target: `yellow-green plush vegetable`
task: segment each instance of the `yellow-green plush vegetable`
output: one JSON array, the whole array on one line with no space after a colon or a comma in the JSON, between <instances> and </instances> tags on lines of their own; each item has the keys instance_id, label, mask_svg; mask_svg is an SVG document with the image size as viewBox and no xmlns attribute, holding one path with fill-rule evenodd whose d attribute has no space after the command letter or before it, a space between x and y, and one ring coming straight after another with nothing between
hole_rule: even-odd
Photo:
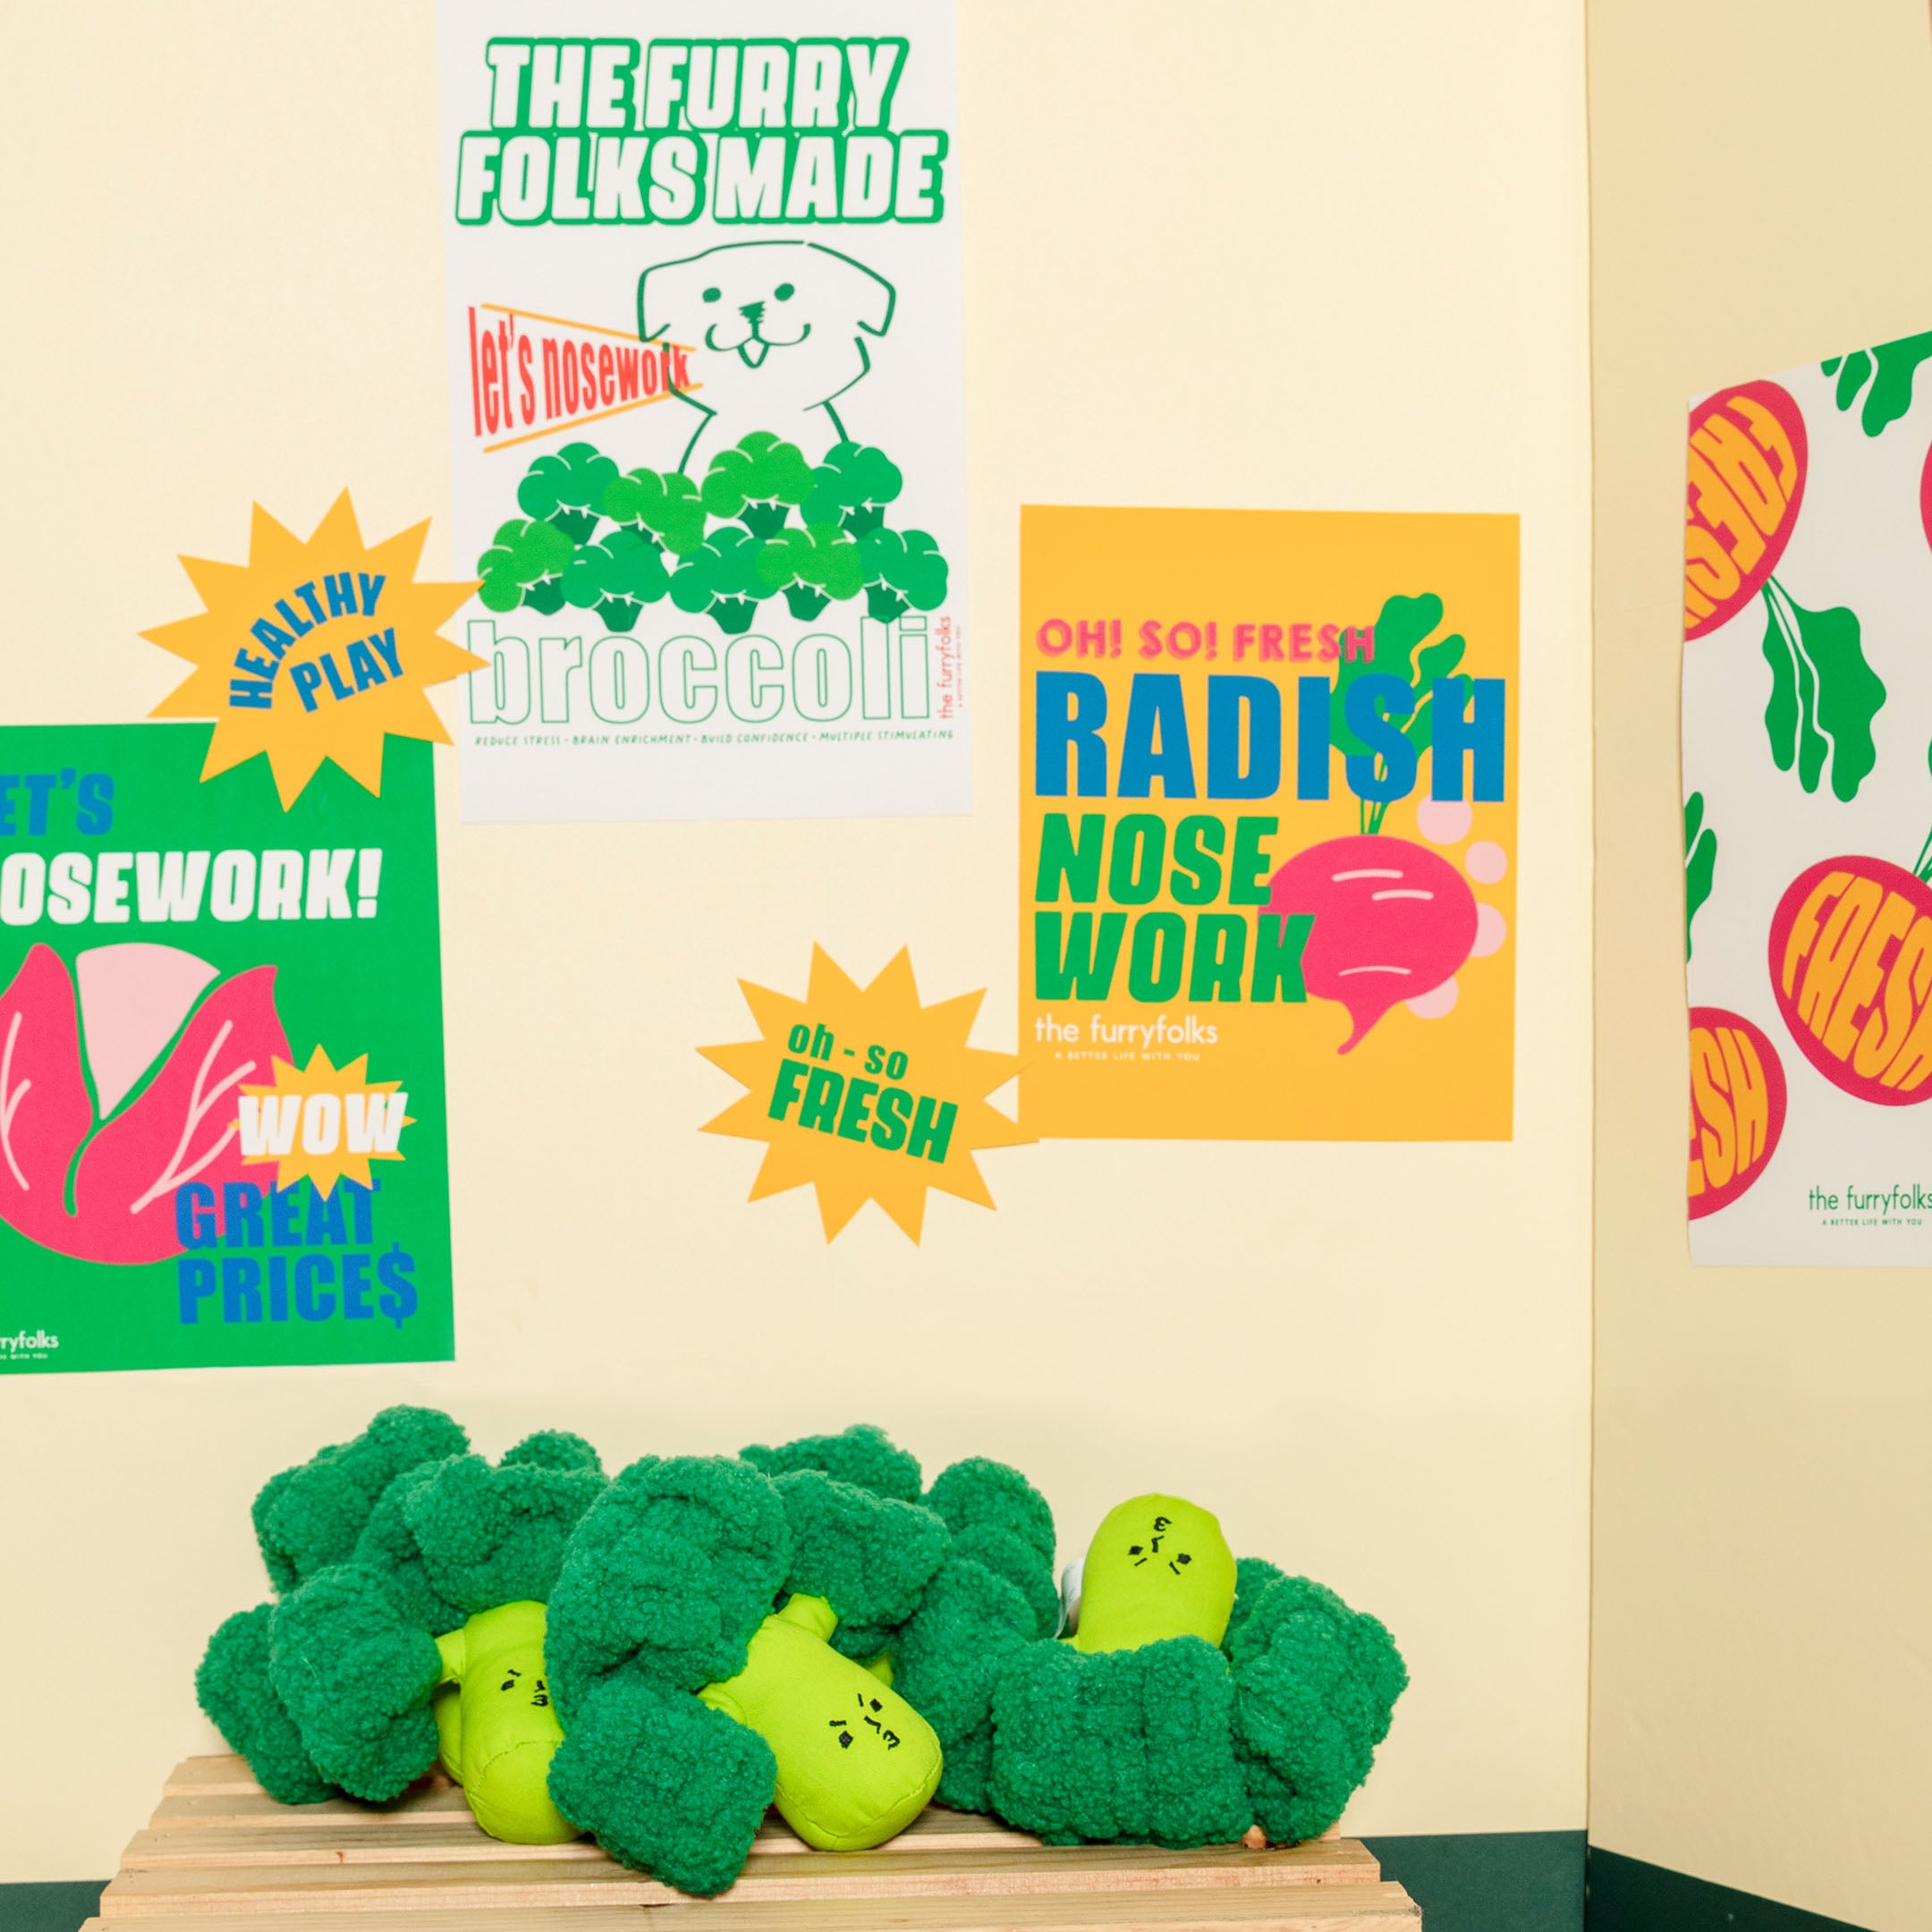
<instances>
[{"instance_id":1,"label":"yellow-green plush vegetable","mask_svg":"<svg viewBox=\"0 0 1932 1932\"><path fill-rule=\"evenodd\" d=\"M483 1611L436 1640L444 1671L433 1707L444 1770L462 1788L477 1822L489 1835L513 1843L564 1843L580 1835L548 1799L548 1767L563 1735L548 1691L543 1659L546 1610L540 1602L519 1601Z\"/></svg>"},{"instance_id":2,"label":"yellow-green plush vegetable","mask_svg":"<svg viewBox=\"0 0 1932 1932\"><path fill-rule=\"evenodd\" d=\"M1177 1497L1153 1494L1120 1505L1102 1521L1083 1568L1076 1634L1066 1643L1029 1643L1001 1660L992 1700L989 1805L1006 1821L1053 1843L1136 1840L1178 1847L1238 1841L1257 1828L1269 1843L1312 1838L1331 1825L1368 1772L1407 1674L1386 1629L1318 1585L1252 1557L1235 1563L1212 1514Z\"/></svg>"},{"instance_id":3,"label":"yellow-green plush vegetable","mask_svg":"<svg viewBox=\"0 0 1932 1932\"><path fill-rule=\"evenodd\" d=\"M765 1738L779 1767L772 1800L797 1835L820 1851L862 1851L906 1831L939 1784L939 1741L927 1720L877 1676L830 1648L839 1619L822 1596L796 1596L758 1626L740 1674L699 1691L699 1699Z\"/></svg>"},{"instance_id":4,"label":"yellow-green plush vegetable","mask_svg":"<svg viewBox=\"0 0 1932 1932\"><path fill-rule=\"evenodd\" d=\"M1087 1653L1130 1649L1168 1638L1191 1634L1218 1647L1225 1633L1236 1595L1236 1563L1214 1514L1181 1498L1154 1493L1121 1504L1104 1519L1094 1538L1081 1572L1079 1623L1071 1643Z\"/></svg>"},{"instance_id":5,"label":"yellow-green plush vegetable","mask_svg":"<svg viewBox=\"0 0 1932 1932\"><path fill-rule=\"evenodd\" d=\"M746 1667L732 1679L700 1689L699 1699L758 1733L771 1748L776 1767L774 1802L801 1839L820 1850L862 1850L886 1842L903 1829L931 1799L943 1768L940 1745L931 1725L876 1674L829 1647L839 1619L825 1598L794 1595L782 1610L765 1619L749 1646Z\"/></svg>"}]
</instances>

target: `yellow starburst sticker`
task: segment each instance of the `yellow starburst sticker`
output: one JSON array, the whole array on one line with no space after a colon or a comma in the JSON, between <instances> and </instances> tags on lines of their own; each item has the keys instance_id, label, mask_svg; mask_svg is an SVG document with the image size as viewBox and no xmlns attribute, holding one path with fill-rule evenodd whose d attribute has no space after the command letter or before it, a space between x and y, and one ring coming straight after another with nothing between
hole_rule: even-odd
<instances>
[{"instance_id":1,"label":"yellow starburst sticker","mask_svg":"<svg viewBox=\"0 0 1932 1932\"><path fill-rule=\"evenodd\" d=\"M326 758L379 796L385 733L450 742L424 691L484 662L436 633L478 588L474 582L417 582L413 577L428 522L366 547L346 490L305 543L256 505L246 565L183 556L180 559L205 606L203 613L144 631L143 636L197 667L152 715L217 720L201 776L205 780L266 752L284 809L292 804Z\"/></svg>"},{"instance_id":2,"label":"yellow starburst sticker","mask_svg":"<svg viewBox=\"0 0 1932 1932\"><path fill-rule=\"evenodd\" d=\"M902 951L863 988L815 945L806 997L801 1000L741 980L761 1038L699 1051L750 1090L703 1130L769 1143L749 1198L754 1200L809 1183L813 1184L828 1242L872 1199L915 1243L920 1239L927 1191L934 1189L990 1208L995 1205L974 1158L976 1150L1033 1140L985 1097L1019 1072L1019 1056L969 1047L966 1043L984 993L921 1006L908 953Z\"/></svg>"},{"instance_id":3,"label":"yellow starburst sticker","mask_svg":"<svg viewBox=\"0 0 1932 1932\"><path fill-rule=\"evenodd\" d=\"M367 1078L367 1054L337 1069L319 1043L303 1069L274 1056L272 1084L242 1086L239 1090L239 1132L245 1165L275 1164L275 1188L285 1191L305 1177L326 1198L339 1179L346 1178L365 1188L371 1186L370 1164L373 1160L402 1161L397 1144L402 1130L415 1123L406 1114L408 1097L397 1080L373 1081Z\"/></svg>"}]
</instances>

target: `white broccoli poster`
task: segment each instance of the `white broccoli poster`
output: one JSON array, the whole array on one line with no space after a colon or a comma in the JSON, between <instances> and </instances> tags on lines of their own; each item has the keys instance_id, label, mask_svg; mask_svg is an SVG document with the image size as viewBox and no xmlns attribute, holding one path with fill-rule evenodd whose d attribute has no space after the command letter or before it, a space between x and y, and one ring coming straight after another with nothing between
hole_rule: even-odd
<instances>
[{"instance_id":1,"label":"white broccoli poster","mask_svg":"<svg viewBox=\"0 0 1932 1932\"><path fill-rule=\"evenodd\" d=\"M1727 387L1692 404L1689 434L1682 730L1690 1106L1687 1186L1692 1259L1704 1265L1932 1265L1932 398L1920 368L1932 355L1928 333Z\"/></svg>"},{"instance_id":2,"label":"white broccoli poster","mask_svg":"<svg viewBox=\"0 0 1932 1932\"><path fill-rule=\"evenodd\" d=\"M955 24L945 0L886 7L876 0L667 0L647 10L614 0L443 0L441 40L454 521L459 563L480 581L462 639L486 664L463 680L459 708L463 815L472 821L940 814L970 810L965 654L962 318L954 159Z\"/></svg>"}]
</instances>

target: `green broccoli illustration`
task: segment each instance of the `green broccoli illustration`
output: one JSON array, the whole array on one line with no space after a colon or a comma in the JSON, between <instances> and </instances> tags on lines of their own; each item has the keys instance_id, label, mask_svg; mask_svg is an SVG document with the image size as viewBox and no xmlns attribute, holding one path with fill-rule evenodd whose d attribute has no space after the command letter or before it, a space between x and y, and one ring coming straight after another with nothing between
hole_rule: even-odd
<instances>
[{"instance_id":1,"label":"green broccoli illustration","mask_svg":"<svg viewBox=\"0 0 1932 1932\"><path fill-rule=\"evenodd\" d=\"M690 555L702 545L707 518L697 483L680 472L661 473L644 467L622 475L606 486L601 505L604 516L679 555Z\"/></svg>"},{"instance_id":2,"label":"green broccoli illustration","mask_svg":"<svg viewBox=\"0 0 1932 1932\"><path fill-rule=\"evenodd\" d=\"M633 629L642 605L662 599L670 589L671 577L656 542L622 526L597 542L579 549L563 575L563 591L565 601L575 608L595 608L613 632L628 632Z\"/></svg>"},{"instance_id":3,"label":"green broccoli illustration","mask_svg":"<svg viewBox=\"0 0 1932 1932\"><path fill-rule=\"evenodd\" d=\"M804 622L864 592L868 614L883 623L942 605L948 591L949 565L929 533L886 528L886 507L903 487L901 472L880 450L849 441L838 443L817 468L775 433L760 430L716 456L701 484L682 473L640 467L624 473L589 442L536 457L517 491L525 516L504 523L478 563L484 606L505 613L525 606L548 616L564 609L595 610L614 632L631 631L643 606L668 595L680 610L710 616L728 636L745 632L760 601L782 591L792 615Z\"/></svg>"},{"instance_id":4,"label":"green broccoli illustration","mask_svg":"<svg viewBox=\"0 0 1932 1932\"><path fill-rule=\"evenodd\" d=\"M1704 825L1705 801L1702 792L1694 791L1685 803L1683 814L1686 887L1685 902L1685 957L1688 962L1692 953L1691 927L1696 914L1711 893L1717 852L1716 832Z\"/></svg>"},{"instance_id":5,"label":"green broccoli illustration","mask_svg":"<svg viewBox=\"0 0 1932 1932\"><path fill-rule=\"evenodd\" d=\"M854 598L864 587L865 572L859 545L835 524L815 524L782 530L765 546L756 563L760 576L771 589L783 591L793 616L807 621L819 614L831 601Z\"/></svg>"},{"instance_id":6,"label":"green broccoli illustration","mask_svg":"<svg viewBox=\"0 0 1932 1932\"><path fill-rule=\"evenodd\" d=\"M815 490L814 472L798 448L770 432L759 431L744 436L735 446L720 452L712 461L700 489L704 507L713 517L739 520L755 537L770 538L785 525L791 507L803 504Z\"/></svg>"},{"instance_id":7,"label":"green broccoli illustration","mask_svg":"<svg viewBox=\"0 0 1932 1932\"><path fill-rule=\"evenodd\" d=\"M733 526L714 530L699 548L683 560L671 579L670 594L676 607L694 614L708 614L725 634L736 636L747 631L754 618L757 602L772 596L773 589L758 569L758 561L764 546L759 539Z\"/></svg>"},{"instance_id":8,"label":"green broccoli illustration","mask_svg":"<svg viewBox=\"0 0 1932 1932\"><path fill-rule=\"evenodd\" d=\"M880 449L844 440L835 445L814 472L814 490L802 513L805 524L836 523L857 538L880 527L885 521L885 505L897 498L902 487L902 472Z\"/></svg>"},{"instance_id":9,"label":"green broccoli illustration","mask_svg":"<svg viewBox=\"0 0 1932 1932\"><path fill-rule=\"evenodd\" d=\"M527 603L548 614L562 607L564 592L560 575L572 560L572 538L549 522L513 519L499 526L491 547L483 553L477 566L482 581L479 597L487 609L502 613Z\"/></svg>"},{"instance_id":10,"label":"green broccoli illustration","mask_svg":"<svg viewBox=\"0 0 1932 1932\"><path fill-rule=\"evenodd\" d=\"M547 521L578 543L588 539L595 529L607 487L619 475L616 464L589 443L572 443L557 452L538 456L518 488L518 503L528 515Z\"/></svg>"},{"instance_id":11,"label":"green broccoli illustration","mask_svg":"<svg viewBox=\"0 0 1932 1932\"><path fill-rule=\"evenodd\" d=\"M903 614L909 607L932 611L945 600L949 569L932 536L914 530L901 533L881 527L869 531L858 544L865 577L869 614L877 620L889 622Z\"/></svg>"}]
</instances>

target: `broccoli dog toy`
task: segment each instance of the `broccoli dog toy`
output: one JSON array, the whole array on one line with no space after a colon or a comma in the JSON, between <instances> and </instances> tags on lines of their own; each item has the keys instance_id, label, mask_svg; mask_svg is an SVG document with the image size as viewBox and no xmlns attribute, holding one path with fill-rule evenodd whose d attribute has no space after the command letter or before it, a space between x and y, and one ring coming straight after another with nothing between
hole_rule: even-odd
<instances>
[{"instance_id":1,"label":"broccoli dog toy","mask_svg":"<svg viewBox=\"0 0 1932 1932\"><path fill-rule=\"evenodd\" d=\"M1235 1563L1214 1516L1179 1498L1152 1494L1121 1504L1102 1521L1083 1566L1078 1629L1064 1643L1032 1643L1009 1652L999 1666L992 1703L989 1801L1004 1818L1053 1843L1126 1839L1182 1846L1240 1840L1257 1826L1270 1842L1312 1838L1332 1824L1368 1772L1407 1674L1387 1631L1320 1586L1255 1558Z\"/></svg>"},{"instance_id":2,"label":"broccoli dog toy","mask_svg":"<svg viewBox=\"0 0 1932 1932\"><path fill-rule=\"evenodd\" d=\"M619 1858L691 1893L716 1894L734 1880L772 1802L809 1844L849 1850L884 1842L924 1808L940 1776L940 1748L930 1726L885 1682L829 1642L843 1625L868 1631L909 1617L945 1551L945 1526L928 1510L801 1467L772 1479L742 1460L647 1457L622 1472L581 1522L551 1601L548 1663L565 1734L550 1772L558 1807Z\"/></svg>"},{"instance_id":3,"label":"broccoli dog toy","mask_svg":"<svg viewBox=\"0 0 1932 1932\"><path fill-rule=\"evenodd\" d=\"M553 1843L578 1835L548 1797L548 1769L563 1737L547 1681L547 1607L571 1534L606 1485L595 1452L578 1436L543 1431L517 1445L496 1466L471 1453L422 1463L394 1479L376 1504L348 1561L310 1575L275 1611L269 1640L272 1683L318 1773L358 1799L393 1799L440 1759L486 1832L517 1843Z\"/></svg>"},{"instance_id":4,"label":"broccoli dog toy","mask_svg":"<svg viewBox=\"0 0 1932 1932\"><path fill-rule=\"evenodd\" d=\"M255 1498L252 1513L257 1541L275 1591L286 1596L316 1572L348 1558L378 1500L394 1479L422 1463L462 1453L468 1441L460 1427L439 1411L396 1406L379 1412L361 1435L348 1443L325 1447L310 1460L272 1477ZM332 1783L317 1769L270 1679L270 1641L277 1605L267 1602L226 1619L210 1640L195 1680L199 1701L233 1750L243 1757L264 1790L284 1803L314 1803L332 1795Z\"/></svg>"},{"instance_id":5,"label":"broccoli dog toy","mask_svg":"<svg viewBox=\"0 0 1932 1932\"><path fill-rule=\"evenodd\" d=\"M1050 1512L1018 1472L981 1460L953 1464L922 1495L919 1463L869 1425L722 1459L646 1460L623 1471L579 1529L551 1606L550 1665L566 1733L551 1773L557 1804L619 1857L691 1892L716 1893L736 1878L768 1803L812 1846L849 1851L879 1843L899 1832L953 1775L955 1742L970 1767L991 1707L992 1674L976 1660L1015 1648L1055 1616Z\"/></svg>"}]
</instances>

